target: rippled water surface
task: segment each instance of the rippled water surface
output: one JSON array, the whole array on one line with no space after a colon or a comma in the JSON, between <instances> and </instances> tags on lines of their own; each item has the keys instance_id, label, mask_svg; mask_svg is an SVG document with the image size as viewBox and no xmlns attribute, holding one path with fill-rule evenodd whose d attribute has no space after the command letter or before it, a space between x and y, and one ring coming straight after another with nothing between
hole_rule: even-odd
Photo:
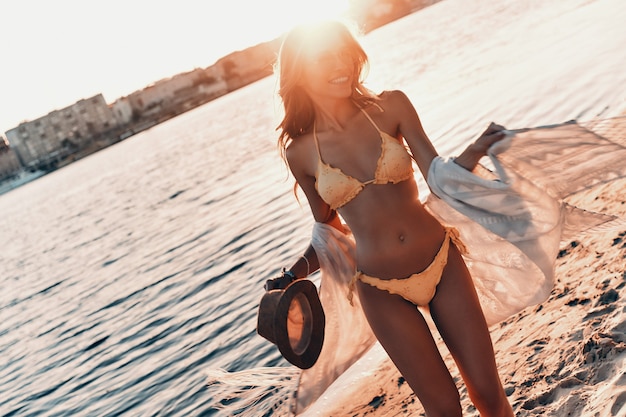
<instances>
[{"instance_id":1,"label":"rippled water surface","mask_svg":"<svg viewBox=\"0 0 626 417\"><path fill-rule=\"evenodd\" d=\"M256 334L256 312L264 281L295 259L308 243L312 223L305 202L300 207L291 193L292 183L275 147L278 101L273 97L274 79L267 78L130 138L125 141L1 196L0 204L0 416L219 415L214 406L218 400L207 385L207 370L223 368L231 371L286 364L274 346ZM415 103L425 128L441 154L454 154L493 120L512 128L615 115L626 107L626 25L626 10L619 0L506 1L447 0L370 33L363 41L371 59L370 86L375 89L403 89Z\"/></svg>"}]
</instances>

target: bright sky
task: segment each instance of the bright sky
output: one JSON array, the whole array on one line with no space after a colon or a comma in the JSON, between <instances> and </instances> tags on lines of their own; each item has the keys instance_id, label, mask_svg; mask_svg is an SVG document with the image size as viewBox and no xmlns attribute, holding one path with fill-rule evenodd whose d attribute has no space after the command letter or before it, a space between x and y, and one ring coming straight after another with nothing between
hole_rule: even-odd
<instances>
[{"instance_id":1,"label":"bright sky","mask_svg":"<svg viewBox=\"0 0 626 417\"><path fill-rule=\"evenodd\" d=\"M313 18L336 16L347 10L349 0L93 0L12 0L0 2L1 29L0 44L0 134L17 126L21 121L32 120L84 98L102 93L108 103L159 80L179 73L209 66L228 53L276 38L296 23Z\"/></svg>"}]
</instances>

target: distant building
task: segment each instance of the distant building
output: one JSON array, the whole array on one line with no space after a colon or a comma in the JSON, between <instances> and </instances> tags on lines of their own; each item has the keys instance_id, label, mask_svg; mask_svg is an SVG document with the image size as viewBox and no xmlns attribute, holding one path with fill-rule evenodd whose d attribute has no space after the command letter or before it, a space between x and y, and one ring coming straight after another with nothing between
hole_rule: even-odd
<instances>
[{"instance_id":1,"label":"distant building","mask_svg":"<svg viewBox=\"0 0 626 417\"><path fill-rule=\"evenodd\" d=\"M169 108L171 114L178 114L205 103L228 92L227 85L223 77L223 73L221 68L212 67L204 69L197 68L190 72L178 75L172 78L172 81L178 77L183 77L188 81L187 85L174 91L174 95Z\"/></svg>"},{"instance_id":2,"label":"distant building","mask_svg":"<svg viewBox=\"0 0 626 417\"><path fill-rule=\"evenodd\" d=\"M129 97L123 97L118 99L110 105L113 114L116 119L119 126L125 126L131 123L133 115L133 111L131 103Z\"/></svg>"},{"instance_id":3,"label":"distant building","mask_svg":"<svg viewBox=\"0 0 626 417\"><path fill-rule=\"evenodd\" d=\"M10 178L18 174L21 170L21 165L14 150L10 146L8 140L4 137L0 135L0 181Z\"/></svg>"},{"instance_id":4,"label":"distant building","mask_svg":"<svg viewBox=\"0 0 626 417\"><path fill-rule=\"evenodd\" d=\"M86 148L91 145L93 140L98 139L117 129L117 121L102 95L102 93L90 98L80 100L74 104L59 110L55 110L44 116L32 121L23 122L17 127L6 132L6 136L12 149L14 149L20 162L25 168L44 167Z\"/></svg>"},{"instance_id":5,"label":"distant building","mask_svg":"<svg viewBox=\"0 0 626 417\"><path fill-rule=\"evenodd\" d=\"M221 68L210 68L204 69L195 69L189 72L178 74L170 78L160 80L140 90L134 92L113 104L114 112L121 122L137 123L147 120L159 121L172 117L228 92L227 85L223 78Z\"/></svg>"},{"instance_id":6,"label":"distant building","mask_svg":"<svg viewBox=\"0 0 626 417\"><path fill-rule=\"evenodd\" d=\"M4 136L0 135L0 154L4 153L2 152L7 152L10 148L9 142L8 141Z\"/></svg>"}]
</instances>

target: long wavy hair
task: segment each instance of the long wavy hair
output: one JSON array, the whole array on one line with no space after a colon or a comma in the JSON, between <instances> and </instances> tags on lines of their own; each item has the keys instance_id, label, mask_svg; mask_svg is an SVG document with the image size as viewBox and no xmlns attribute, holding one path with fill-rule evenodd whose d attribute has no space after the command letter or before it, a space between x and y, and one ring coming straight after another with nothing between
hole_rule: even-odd
<instances>
[{"instance_id":1,"label":"long wavy hair","mask_svg":"<svg viewBox=\"0 0 626 417\"><path fill-rule=\"evenodd\" d=\"M278 76L278 94L281 98L284 109L284 117L276 129L280 132L278 139L278 147L282 158L286 163L286 149L290 142L300 136L312 130L315 117L315 112L313 101L298 83L304 74L305 67L310 64L304 54L322 33L324 37L332 36L336 37L338 45L348 50L355 64L352 91L352 98L357 105L363 107L376 100L377 96L363 85L369 66L368 58L362 47L357 40L357 33L353 25L339 20L326 20L321 22L301 24L295 27L285 35L279 53L278 59L274 67L274 71Z\"/></svg>"}]
</instances>

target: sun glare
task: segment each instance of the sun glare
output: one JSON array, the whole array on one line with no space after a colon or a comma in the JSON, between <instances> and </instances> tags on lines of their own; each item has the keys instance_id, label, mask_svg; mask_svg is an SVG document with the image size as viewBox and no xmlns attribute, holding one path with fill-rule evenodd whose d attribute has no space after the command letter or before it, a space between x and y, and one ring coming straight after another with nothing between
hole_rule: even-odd
<instances>
[{"instance_id":1,"label":"sun glare","mask_svg":"<svg viewBox=\"0 0 626 417\"><path fill-rule=\"evenodd\" d=\"M284 0L276 3L281 5L274 12L284 24L287 29L295 25L323 19L341 18L349 10L349 0Z\"/></svg>"}]
</instances>

